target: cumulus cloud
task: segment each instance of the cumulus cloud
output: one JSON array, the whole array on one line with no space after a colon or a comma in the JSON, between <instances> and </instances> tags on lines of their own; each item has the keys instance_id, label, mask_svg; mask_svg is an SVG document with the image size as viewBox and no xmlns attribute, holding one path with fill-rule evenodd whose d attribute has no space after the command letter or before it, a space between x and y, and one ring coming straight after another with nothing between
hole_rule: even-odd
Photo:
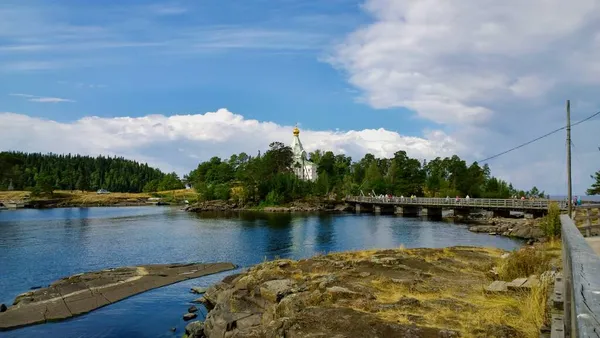
<instances>
[{"instance_id":1,"label":"cumulus cloud","mask_svg":"<svg viewBox=\"0 0 600 338\"><path fill-rule=\"evenodd\" d=\"M72 102L76 102L73 100L55 97L45 97L19 93L11 93L10 96L22 97L27 99L27 100L31 102L50 103Z\"/></svg>"},{"instance_id":2,"label":"cumulus cloud","mask_svg":"<svg viewBox=\"0 0 600 338\"><path fill-rule=\"evenodd\" d=\"M111 118L87 117L70 123L61 123L13 113L0 113L0 125L6 126L0 138L3 149L42 152L116 155L148 162L165 170L184 174L196 167L199 161L215 156L227 157L234 153L245 152L251 155L267 150L269 142L280 141L290 145L293 126L284 126L271 122L263 122L245 118L226 109L203 114L166 116L152 115L134 118L126 117ZM301 130L301 139L307 151L318 149L344 153L358 159L368 152L378 156L392 156L394 152L404 149L411 156L423 159L441 155L451 155L462 147L451 137L440 131L430 131L424 138L406 136L384 129L365 129L348 131L314 130Z\"/></svg>"},{"instance_id":3,"label":"cumulus cloud","mask_svg":"<svg viewBox=\"0 0 600 338\"><path fill-rule=\"evenodd\" d=\"M440 124L450 131L448 135L461 144L469 145L469 151L462 154L474 160L484 158L565 125L564 101L569 97L573 102L573 117L575 121L600 110L600 21L600 3L596 0L575 0L567 3L559 0L503 1L458 0L454 1L432 0L367 0L363 8L373 19L371 23L356 30L334 49L329 61L347 74L349 82L362 91L364 101L376 108L406 107L420 117ZM503 176L522 186L538 185L555 193L564 193L565 139L563 134L547 138L537 144L493 160L490 164L493 170L497 167ZM574 134L579 159L574 172L575 192L583 192L590 182L589 175L600 168L600 155L597 150L600 140L597 135L600 125L596 119L578 127Z\"/></svg>"}]
</instances>

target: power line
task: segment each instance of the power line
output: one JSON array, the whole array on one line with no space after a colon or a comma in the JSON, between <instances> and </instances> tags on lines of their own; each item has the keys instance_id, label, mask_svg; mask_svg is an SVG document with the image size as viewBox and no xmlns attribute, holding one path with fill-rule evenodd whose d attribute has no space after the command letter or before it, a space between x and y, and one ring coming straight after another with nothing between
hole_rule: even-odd
<instances>
[{"instance_id":1,"label":"power line","mask_svg":"<svg viewBox=\"0 0 600 338\"><path fill-rule=\"evenodd\" d=\"M523 147L540 140L567 128L567 125L562 127L554 130L541 136L522 144L502 152L484 159L476 162L481 163L493 159L513 151ZM598 115L600 115L600 111L582 120L575 123L571 124L571 128L572 127L587 121L593 118Z\"/></svg>"}]
</instances>

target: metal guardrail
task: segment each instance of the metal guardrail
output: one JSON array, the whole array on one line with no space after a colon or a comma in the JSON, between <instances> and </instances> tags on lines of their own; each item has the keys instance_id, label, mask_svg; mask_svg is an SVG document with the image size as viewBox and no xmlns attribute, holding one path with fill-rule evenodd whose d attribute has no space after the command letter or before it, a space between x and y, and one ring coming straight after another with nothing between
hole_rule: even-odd
<instances>
[{"instance_id":1,"label":"metal guardrail","mask_svg":"<svg viewBox=\"0 0 600 338\"><path fill-rule=\"evenodd\" d=\"M406 197L381 197L359 196L346 196L346 202L381 204L406 205L425 206L448 207L470 207L493 208L517 210L547 210L550 202L556 202L562 210L566 210L568 206L567 201L553 201L545 199L531 200L508 199L462 198L458 199L454 198L430 198L418 197L414 198Z\"/></svg>"},{"instance_id":2,"label":"metal guardrail","mask_svg":"<svg viewBox=\"0 0 600 338\"><path fill-rule=\"evenodd\" d=\"M561 225L563 261L565 285L564 309L565 337L577 338L582 337L600 337L600 258L587 243L580 231L575 225L571 218L566 215L560 215Z\"/></svg>"}]
</instances>

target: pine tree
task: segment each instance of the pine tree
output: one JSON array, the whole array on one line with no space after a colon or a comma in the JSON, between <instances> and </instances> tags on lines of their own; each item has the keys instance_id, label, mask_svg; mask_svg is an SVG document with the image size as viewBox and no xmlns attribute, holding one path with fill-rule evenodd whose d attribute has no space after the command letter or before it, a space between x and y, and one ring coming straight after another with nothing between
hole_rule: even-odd
<instances>
[{"instance_id":1,"label":"pine tree","mask_svg":"<svg viewBox=\"0 0 600 338\"><path fill-rule=\"evenodd\" d=\"M590 177L596 181L592 184L592 186L586 191L587 195L600 195L600 170L595 173L595 174Z\"/></svg>"}]
</instances>

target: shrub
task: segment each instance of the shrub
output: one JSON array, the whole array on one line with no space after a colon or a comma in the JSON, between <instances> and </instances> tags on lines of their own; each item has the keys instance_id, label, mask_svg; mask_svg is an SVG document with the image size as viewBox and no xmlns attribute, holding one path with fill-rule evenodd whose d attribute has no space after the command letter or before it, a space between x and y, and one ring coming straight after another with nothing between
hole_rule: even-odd
<instances>
[{"instance_id":1,"label":"shrub","mask_svg":"<svg viewBox=\"0 0 600 338\"><path fill-rule=\"evenodd\" d=\"M560 209L557 203L553 202L549 204L548 210L548 214L542 219L541 224L541 228L545 236L550 237L556 237L560 236L561 232L560 213Z\"/></svg>"},{"instance_id":2,"label":"shrub","mask_svg":"<svg viewBox=\"0 0 600 338\"><path fill-rule=\"evenodd\" d=\"M265 204L268 205L278 205L282 203L283 201L282 195L278 194L275 190L271 190L267 195L265 199Z\"/></svg>"},{"instance_id":3,"label":"shrub","mask_svg":"<svg viewBox=\"0 0 600 338\"><path fill-rule=\"evenodd\" d=\"M512 280L516 278L527 277L533 274L537 274L538 275L550 269L550 264L551 256L542 250L538 250L534 248L526 248L517 250L510 253L509 256L502 261L498 268L498 274L501 280Z\"/></svg>"}]
</instances>

